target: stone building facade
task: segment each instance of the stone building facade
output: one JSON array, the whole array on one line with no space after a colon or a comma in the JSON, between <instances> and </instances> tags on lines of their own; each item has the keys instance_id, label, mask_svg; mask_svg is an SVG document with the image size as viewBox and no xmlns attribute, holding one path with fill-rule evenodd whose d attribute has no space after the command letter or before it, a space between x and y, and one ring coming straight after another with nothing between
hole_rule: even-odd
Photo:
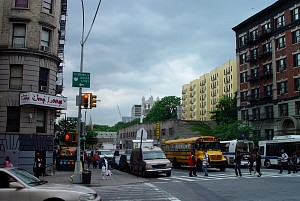
<instances>
[{"instance_id":1,"label":"stone building facade","mask_svg":"<svg viewBox=\"0 0 300 201\"><path fill-rule=\"evenodd\" d=\"M35 156L38 151L44 159L44 163L46 170L51 168L53 151L53 143L55 119L59 110L67 108L67 98L62 96L62 80L65 33L65 29L67 12L67 0L46 0L42 1L38 0L1 0L0 3L0 116L0 160L6 156L10 157L14 165L32 171Z\"/></svg>"}]
</instances>

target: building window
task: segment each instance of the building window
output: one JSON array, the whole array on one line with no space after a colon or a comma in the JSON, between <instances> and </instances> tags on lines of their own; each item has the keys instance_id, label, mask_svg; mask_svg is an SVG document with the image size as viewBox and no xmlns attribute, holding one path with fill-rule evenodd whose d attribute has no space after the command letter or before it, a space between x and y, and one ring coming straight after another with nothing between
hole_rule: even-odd
<instances>
[{"instance_id":1,"label":"building window","mask_svg":"<svg viewBox=\"0 0 300 201\"><path fill-rule=\"evenodd\" d=\"M245 35L243 36L242 36L239 38L240 42L240 47L242 47L246 45L247 41L247 36Z\"/></svg>"},{"instance_id":2,"label":"building window","mask_svg":"<svg viewBox=\"0 0 300 201\"><path fill-rule=\"evenodd\" d=\"M241 83L243 83L247 82L247 71L243 72L241 74Z\"/></svg>"},{"instance_id":3,"label":"building window","mask_svg":"<svg viewBox=\"0 0 300 201\"><path fill-rule=\"evenodd\" d=\"M251 69L251 78L258 78L259 77L258 68L255 68Z\"/></svg>"},{"instance_id":4,"label":"building window","mask_svg":"<svg viewBox=\"0 0 300 201\"><path fill-rule=\"evenodd\" d=\"M292 21L297 21L299 18L299 7L296 8L291 11L292 15Z\"/></svg>"},{"instance_id":5,"label":"building window","mask_svg":"<svg viewBox=\"0 0 300 201\"><path fill-rule=\"evenodd\" d=\"M243 102L247 101L248 93L248 91L244 91L242 92L241 93L241 101Z\"/></svg>"},{"instance_id":6,"label":"building window","mask_svg":"<svg viewBox=\"0 0 300 201\"><path fill-rule=\"evenodd\" d=\"M265 86L264 87L265 97L272 97L272 85L267 85Z\"/></svg>"},{"instance_id":7,"label":"building window","mask_svg":"<svg viewBox=\"0 0 300 201\"><path fill-rule=\"evenodd\" d=\"M300 91L300 78L298 77L299 78L295 78L294 81L295 91Z\"/></svg>"},{"instance_id":8,"label":"building window","mask_svg":"<svg viewBox=\"0 0 300 201\"><path fill-rule=\"evenodd\" d=\"M281 117L286 116L288 116L288 104L286 103L284 104L280 104L278 105L279 109L279 114Z\"/></svg>"},{"instance_id":9,"label":"building window","mask_svg":"<svg viewBox=\"0 0 300 201\"><path fill-rule=\"evenodd\" d=\"M257 29L250 32L250 40L252 41L256 41L258 38L258 30Z\"/></svg>"},{"instance_id":10,"label":"building window","mask_svg":"<svg viewBox=\"0 0 300 201\"><path fill-rule=\"evenodd\" d=\"M287 81L282 81L284 82L279 82L278 85L278 94L283 95L283 94L288 92L287 87Z\"/></svg>"},{"instance_id":11,"label":"building window","mask_svg":"<svg viewBox=\"0 0 300 201\"><path fill-rule=\"evenodd\" d=\"M268 140L272 140L274 136L274 130L272 129L266 129L265 132L265 139Z\"/></svg>"},{"instance_id":12,"label":"building window","mask_svg":"<svg viewBox=\"0 0 300 201\"><path fill-rule=\"evenodd\" d=\"M300 30L297 30L293 32L293 44L300 42Z\"/></svg>"},{"instance_id":13,"label":"building window","mask_svg":"<svg viewBox=\"0 0 300 201\"><path fill-rule=\"evenodd\" d=\"M271 33L271 23L269 22L265 24L262 26L262 33L264 34Z\"/></svg>"},{"instance_id":14,"label":"building window","mask_svg":"<svg viewBox=\"0 0 300 201\"><path fill-rule=\"evenodd\" d=\"M285 24L284 15L281 16L275 19L276 23L276 28L280 28L284 26Z\"/></svg>"},{"instance_id":15,"label":"building window","mask_svg":"<svg viewBox=\"0 0 300 201\"><path fill-rule=\"evenodd\" d=\"M269 64L265 64L263 67L264 71L264 75L265 73L267 75L272 73L272 63L267 63Z\"/></svg>"},{"instance_id":16,"label":"building window","mask_svg":"<svg viewBox=\"0 0 300 201\"><path fill-rule=\"evenodd\" d=\"M252 112L253 120L259 120L260 118L260 108L255 108L251 110L253 111Z\"/></svg>"},{"instance_id":17,"label":"building window","mask_svg":"<svg viewBox=\"0 0 300 201\"><path fill-rule=\"evenodd\" d=\"M270 42L263 44L263 54L271 53L272 51L272 43Z\"/></svg>"},{"instance_id":18,"label":"building window","mask_svg":"<svg viewBox=\"0 0 300 201\"><path fill-rule=\"evenodd\" d=\"M53 4L52 0L43 0L43 12L47 13L52 14L52 8Z\"/></svg>"},{"instance_id":19,"label":"building window","mask_svg":"<svg viewBox=\"0 0 300 201\"><path fill-rule=\"evenodd\" d=\"M39 91L45 92L49 91L47 89L48 84L48 80L49 70L45 68L42 68L41 66L39 73Z\"/></svg>"},{"instance_id":20,"label":"building window","mask_svg":"<svg viewBox=\"0 0 300 201\"><path fill-rule=\"evenodd\" d=\"M42 27L41 38L41 50L49 52L50 50L50 39L51 31L49 29L43 28Z\"/></svg>"},{"instance_id":21,"label":"building window","mask_svg":"<svg viewBox=\"0 0 300 201\"><path fill-rule=\"evenodd\" d=\"M284 35L283 37L281 37L276 40L277 44L277 50L284 48L286 45L286 40Z\"/></svg>"},{"instance_id":22,"label":"building window","mask_svg":"<svg viewBox=\"0 0 300 201\"><path fill-rule=\"evenodd\" d=\"M251 59L256 60L258 59L258 48L254 48L256 49L251 50Z\"/></svg>"},{"instance_id":23,"label":"building window","mask_svg":"<svg viewBox=\"0 0 300 201\"><path fill-rule=\"evenodd\" d=\"M273 106L266 106L265 109L266 113L266 117L267 119L274 118Z\"/></svg>"},{"instance_id":24,"label":"building window","mask_svg":"<svg viewBox=\"0 0 300 201\"><path fill-rule=\"evenodd\" d=\"M22 88L23 72L23 66L21 65L10 65L10 83L9 88L12 89L21 90Z\"/></svg>"},{"instance_id":25,"label":"building window","mask_svg":"<svg viewBox=\"0 0 300 201\"><path fill-rule=\"evenodd\" d=\"M242 110L241 113L241 117L243 121L249 121L248 110Z\"/></svg>"},{"instance_id":26,"label":"building window","mask_svg":"<svg viewBox=\"0 0 300 201\"><path fill-rule=\"evenodd\" d=\"M294 65L295 67L299 67L300 65L300 53L299 53L297 54L296 54L293 56L294 60Z\"/></svg>"},{"instance_id":27,"label":"building window","mask_svg":"<svg viewBox=\"0 0 300 201\"><path fill-rule=\"evenodd\" d=\"M23 8L28 8L28 0L15 0L14 2L14 4L15 2L14 7Z\"/></svg>"},{"instance_id":28,"label":"building window","mask_svg":"<svg viewBox=\"0 0 300 201\"><path fill-rule=\"evenodd\" d=\"M7 117L6 132L19 132L20 130L20 107L7 107Z\"/></svg>"},{"instance_id":29,"label":"building window","mask_svg":"<svg viewBox=\"0 0 300 201\"><path fill-rule=\"evenodd\" d=\"M25 46L26 27L26 25L24 24L13 24L13 31L12 46L16 48L24 48Z\"/></svg>"},{"instance_id":30,"label":"building window","mask_svg":"<svg viewBox=\"0 0 300 201\"><path fill-rule=\"evenodd\" d=\"M256 88L251 90L252 98L254 100L258 100L259 98L259 88Z\"/></svg>"},{"instance_id":31,"label":"building window","mask_svg":"<svg viewBox=\"0 0 300 201\"><path fill-rule=\"evenodd\" d=\"M37 122L36 127L36 132L39 133L45 133L46 131L46 110L42 109L37 109L37 114L36 118Z\"/></svg>"},{"instance_id":32,"label":"building window","mask_svg":"<svg viewBox=\"0 0 300 201\"><path fill-rule=\"evenodd\" d=\"M240 64L242 64L246 63L246 53L242 54L240 56Z\"/></svg>"},{"instance_id":33,"label":"building window","mask_svg":"<svg viewBox=\"0 0 300 201\"><path fill-rule=\"evenodd\" d=\"M280 59L277 61L278 67L278 72L286 70L287 66L286 68L286 58L282 58L284 59Z\"/></svg>"},{"instance_id":34,"label":"building window","mask_svg":"<svg viewBox=\"0 0 300 201\"><path fill-rule=\"evenodd\" d=\"M300 101L296 101L295 104L295 109L296 107L295 113L296 115L300 115Z\"/></svg>"}]
</instances>

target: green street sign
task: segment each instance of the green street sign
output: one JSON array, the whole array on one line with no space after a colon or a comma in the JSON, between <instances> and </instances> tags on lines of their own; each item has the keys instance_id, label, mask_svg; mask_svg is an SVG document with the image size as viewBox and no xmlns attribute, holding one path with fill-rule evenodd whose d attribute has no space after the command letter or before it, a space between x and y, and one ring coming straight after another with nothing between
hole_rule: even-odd
<instances>
[{"instance_id":1,"label":"green street sign","mask_svg":"<svg viewBox=\"0 0 300 201\"><path fill-rule=\"evenodd\" d=\"M72 87L91 88L90 87L90 73L82 72L73 72Z\"/></svg>"}]
</instances>

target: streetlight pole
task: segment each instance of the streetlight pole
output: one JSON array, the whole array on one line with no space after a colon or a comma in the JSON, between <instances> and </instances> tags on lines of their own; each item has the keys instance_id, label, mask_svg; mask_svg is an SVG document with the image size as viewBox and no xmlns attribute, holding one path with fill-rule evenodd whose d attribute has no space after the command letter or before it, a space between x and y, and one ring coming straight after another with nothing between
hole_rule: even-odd
<instances>
[{"instance_id":1,"label":"streetlight pole","mask_svg":"<svg viewBox=\"0 0 300 201\"><path fill-rule=\"evenodd\" d=\"M78 109L77 128L77 158L75 164L75 170L73 179L74 183L82 183L82 176L81 171L82 167L80 157L80 136L82 131L81 128L81 116L82 96L82 87L79 87L79 96L78 100L79 104ZM81 44L80 65L80 73L84 72L83 71L83 57L84 45L87 40L90 33L95 20L100 6L101 0L99 0L99 1L95 15L91 26L87 35L85 39L84 38L84 5L83 0L81 0L82 8L82 33Z\"/></svg>"}]
</instances>

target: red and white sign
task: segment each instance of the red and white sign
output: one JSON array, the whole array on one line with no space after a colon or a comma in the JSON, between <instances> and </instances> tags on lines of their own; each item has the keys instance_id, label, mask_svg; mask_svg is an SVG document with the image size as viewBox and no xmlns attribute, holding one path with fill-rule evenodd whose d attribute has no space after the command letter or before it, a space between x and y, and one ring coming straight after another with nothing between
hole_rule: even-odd
<instances>
[{"instance_id":1,"label":"red and white sign","mask_svg":"<svg viewBox=\"0 0 300 201\"><path fill-rule=\"evenodd\" d=\"M20 105L29 105L27 104L34 105L44 106L48 107L60 109L67 109L67 98L65 97L61 97L44 94L37 93L31 92L27 92L29 93L21 93L20 96Z\"/></svg>"}]
</instances>

